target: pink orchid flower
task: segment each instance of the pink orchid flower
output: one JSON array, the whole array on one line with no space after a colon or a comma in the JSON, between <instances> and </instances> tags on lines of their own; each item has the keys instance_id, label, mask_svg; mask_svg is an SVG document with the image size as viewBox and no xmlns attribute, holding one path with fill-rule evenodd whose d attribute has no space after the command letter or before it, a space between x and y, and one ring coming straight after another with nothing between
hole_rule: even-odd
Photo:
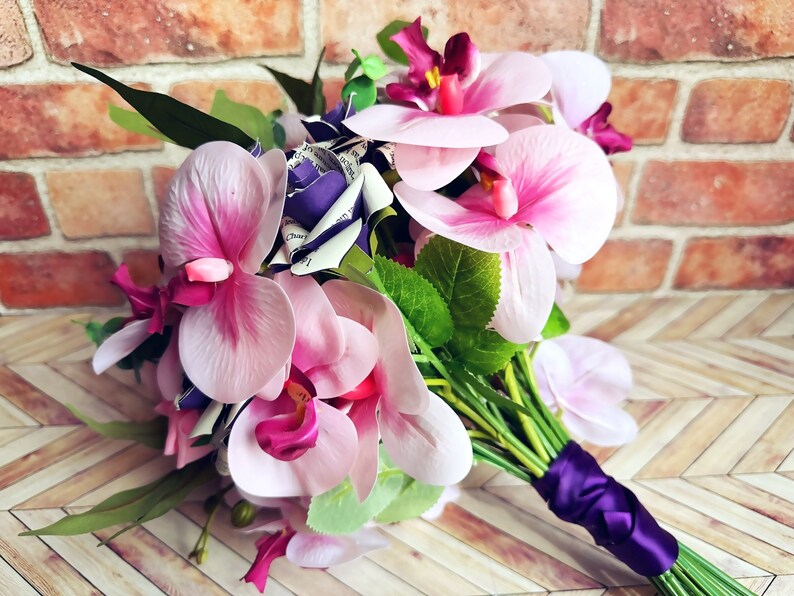
<instances>
[{"instance_id":1,"label":"pink orchid flower","mask_svg":"<svg viewBox=\"0 0 794 596\"><path fill-rule=\"evenodd\" d=\"M376 481L378 466L378 446L381 438L386 451L398 468L419 481L435 485L451 485L463 479L472 465L472 444L460 419L442 399L429 391L411 356L402 316L396 306L382 294L348 281L332 280L321 286L338 315L359 322L371 331L377 341L377 360L370 376L354 390L343 396L353 401L349 414L358 433L358 452L349 476L359 499L364 500L369 494Z\"/></svg>"},{"instance_id":2,"label":"pink orchid flower","mask_svg":"<svg viewBox=\"0 0 794 596\"><path fill-rule=\"evenodd\" d=\"M189 281L214 284L214 293L205 304L191 306L186 309L179 328L179 355L185 373L204 394L222 403L237 403L253 395L284 368L291 352L295 334L294 317L287 296L275 281L255 274L273 245L278 229L286 190L286 160L282 151L272 150L258 158L229 142L210 142L195 149L172 178L160 218L160 243L166 274L171 277L184 273Z\"/></svg>"},{"instance_id":3,"label":"pink orchid flower","mask_svg":"<svg viewBox=\"0 0 794 596\"><path fill-rule=\"evenodd\" d=\"M211 444L195 447L191 445L197 439L189 437L200 417L201 412L197 410L178 410L172 401L163 400L156 406L155 411L160 414L168 417L168 431L164 448L164 455L177 455L176 469L181 469L186 465L203 457L214 451L215 447Z\"/></svg>"},{"instance_id":4,"label":"pink orchid flower","mask_svg":"<svg viewBox=\"0 0 794 596\"><path fill-rule=\"evenodd\" d=\"M637 425L633 418L617 405L627 398L632 385L631 369L620 351L608 344L594 338L575 336L565 336L541 342L533 361L537 375L540 395L553 412L562 410L562 421L570 432L579 439L606 446L619 445L632 441L637 432Z\"/></svg>"},{"instance_id":5,"label":"pink orchid flower","mask_svg":"<svg viewBox=\"0 0 794 596\"><path fill-rule=\"evenodd\" d=\"M375 105L343 121L349 129L364 137L395 143L395 166L403 180L415 188L426 190L436 189L450 182L470 165L482 147L498 144L508 139L508 132L485 114L498 110L539 100L548 92L551 82L550 72L539 59L528 54L517 52L501 54L490 60L486 68L480 71L481 61L479 52L464 32L454 36L447 42L443 57L429 47L422 36L420 18L391 38L406 52L410 65L404 81L387 85L386 93L393 100L402 103Z\"/></svg>"},{"instance_id":6,"label":"pink orchid flower","mask_svg":"<svg viewBox=\"0 0 794 596\"><path fill-rule=\"evenodd\" d=\"M287 497L318 494L333 488L347 476L354 462L357 443L356 428L346 414L329 404L328 400L347 394L364 381L375 366L378 350L376 339L370 331L357 322L337 315L317 282L310 276L293 276L289 271L277 274L276 279L290 299L296 318L296 339L287 381L263 390L240 415L233 427L229 441L229 464L232 477L240 490L257 497Z\"/></svg>"},{"instance_id":7,"label":"pink orchid flower","mask_svg":"<svg viewBox=\"0 0 794 596\"><path fill-rule=\"evenodd\" d=\"M374 528L366 527L350 534L337 536L321 535L311 530L306 523L308 502L290 500L271 505L281 508L277 519L246 530L246 533L269 531L255 542L258 550L255 560L243 579L257 587L260 592L264 592L271 564L278 557L285 556L292 563L301 567L322 569L352 561L372 551L388 546L388 540Z\"/></svg>"},{"instance_id":8,"label":"pink orchid flower","mask_svg":"<svg viewBox=\"0 0 794 596\"><path fill-rule=\"evenodd\" d=\"M590 140L563 127L552 125L537 125L515 131L506 142L495 147L491 160L485 159L494 175L483 176L480 184L469 189L455 202L436 193L418 190L403 182L396 184L394 192L409 215L430 231L479 250L501 254L502 286L500 299L490 326L511 342L524 343L534 340L542 329L552 308L556 288L555 269L547 243L566 261L573 264L581 263L592 257L605 241L614 221L616 196L614 176L603 152Z\"/></svg>"}]
</instances>

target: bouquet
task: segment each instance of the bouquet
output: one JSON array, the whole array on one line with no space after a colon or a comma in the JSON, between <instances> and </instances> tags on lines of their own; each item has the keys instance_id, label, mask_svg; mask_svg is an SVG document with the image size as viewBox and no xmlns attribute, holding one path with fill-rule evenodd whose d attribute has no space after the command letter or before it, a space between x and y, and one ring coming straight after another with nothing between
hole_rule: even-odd
<instances>
[{"instance_id":1,"label":"bouquet","mask_svg":"<svg viewBox=\"0 0 794 596\"><path fill-rule=\"evenodd\" d=\"M29 534L76 534L124 524L114 535L166 513L198 489L206 494L207 523L191 554L200 564L207 556L208 529L225 502L231 507L231 524L252 535L258 554L244 578L264 591L271 562L280 555L303 567L328 567L386 545L374 526L415 517L440 506L477 459L532 484L558 518L586 527L595 540L666 595L751 593L663 530L630 490L608 477L571 436L601 444L620 444L634 437L636 423L617 406L632 384L629 366L615 349L594 339L565 335L570 326L559 305L558 277L596 254L613 225L620 198L607 155L630 149L632 141L608 125L610 75L601 60L579 52L483 54L464 32L450 38L441 54L428 46L420 20L390 24L377 36L383 51L397 65L392 72L379 56L354 54L339 104L327 112L318 70L310 83L270 69L300 113L263 112L218 93L208 115L163 95L131 88L89 67L74 65L115 89L136 111L111 106L110 116L123 127L193 149L171 181L159 221L162 283L155 287L137 287L123 264L111 280L129 297L131 316L86 325L98 348L92 363L97 374L116 364L149 378L160 399L152 422L102 424L80 415L98 433L142 441L176 457L176 469L154 483L117 494L98 505Z\"/></svg>"}]
</instances>

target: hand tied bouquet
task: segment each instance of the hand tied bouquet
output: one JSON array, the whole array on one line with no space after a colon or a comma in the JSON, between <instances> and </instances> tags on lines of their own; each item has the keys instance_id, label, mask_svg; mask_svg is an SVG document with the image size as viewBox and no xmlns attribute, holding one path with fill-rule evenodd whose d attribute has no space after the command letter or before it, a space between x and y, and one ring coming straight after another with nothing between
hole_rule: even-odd
<instances>
[{"instance_id":1,"label":"hand tied bouquet","mask_svg":"<svg viewBox=\"0 0 794 596\"><path fill-rule=\"evenodd\" d=\"M137 287L123 264L111 280L130 298L131 316L86 327L99 346L93 361L97 374L116 364L152 376L160 416L147 423L100 423L80 415L96 431L161 447L176 458L176 469L152 484L124 492L30 534L76 534L124 523L118 533L167 513L196 489L209 490L208 521L191 555L204 561L210 524L225 501L231 506L231 523L256 537L257 556L244 578L264 591L271 562L281 555L304 567L326 567L386 545L374 526L418 516L437 506L477 459L531 483L559 518L584 526L594 539L665 594L749 594L744 588L664 531L630 491L608 477L570 435L599 444L626 443L636 432L634 421L617 406L630 390L631 372L617 350L597 340L565 335L570 325L555 300L558 276L596 254L613 224L620 196L606 155L630 149L631 141L608 125L610 76L602 61L579 52L483 54L464 32L451 37L441 54L428 47L420 20L393 23L377 35L383 51L399 65L391 74L380 57L357 54L347 71L342 103L326 113L318 71L309 83L270 69L301 114L265 113L218 93L208 115L163 95L134 89L86 66L74 65L116 89L137 111L111 107L110 115L119 125L193 150L173 177L160 216L161 285Z\"/></svg>"}]
</instances>

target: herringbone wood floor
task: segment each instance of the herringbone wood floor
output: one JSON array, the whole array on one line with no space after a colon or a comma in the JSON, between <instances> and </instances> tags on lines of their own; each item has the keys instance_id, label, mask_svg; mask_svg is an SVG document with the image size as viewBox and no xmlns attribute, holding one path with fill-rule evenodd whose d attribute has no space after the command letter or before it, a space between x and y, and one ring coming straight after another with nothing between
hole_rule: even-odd
<instances>
[{"instance_id":1,"label":"herringbone wood floor","mask_svg":"<svg viewBox=\"0 0 794 596\"><path fill-rule=\"evenodd\" d=\"M755 590L768 596L794 593L794 292L669 298L583 296L566 305L576 330L615 343L624 350L634 369L636 384L628 408L643 426L637 441L623 448L594 450L608 472L625 481L672 532ZM159 476L172 464L145 447L103 439L80 425L62 405L69 403L100 420L151 418L151 401L130 376L119 371L95 378L87 361L93 351L69 315L42 315L0 318L0 584L3 594L256 594L254 588L239 581L255 554L252 540L216 523L209 560L199 568L186 557L204 519L201 504L192 502L97 549L98 539L109 535L38 539L17 537L17 532L57 520L65 511L93 505L116 491L142 484ZM361 560L324 571L304 571L280 560L273 565L268 594L563 594L579 596L649 594L653 591L589 541L583 532L553 519L532 489L504 474L481 466L473 471L459 500L434 522L419 520L383 528L393 545Z\"/></svg>"}]
</instances>

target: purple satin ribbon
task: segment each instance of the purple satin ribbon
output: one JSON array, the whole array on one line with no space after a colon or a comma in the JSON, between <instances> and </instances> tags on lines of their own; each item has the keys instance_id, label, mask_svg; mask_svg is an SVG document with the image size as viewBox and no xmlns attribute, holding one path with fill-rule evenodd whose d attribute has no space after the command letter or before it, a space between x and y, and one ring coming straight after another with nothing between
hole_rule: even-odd
<instances>
[{"instance_id":1,"label":"purple satin ribbon","mask_svg":"<svg viewBox=\"0 0 794 596\"><path fill-rule=\"evenodd\" d=\"M560 519L582 526L593 536L595 543L605 548L638 574L648 577L658 576L669 570L678 558L678 542L670 533L661 528L654 518L642 505L632 492L604 473L594 458L574 442L569 442L551 464L546 474L532 484L548 504L550 510Z\"/></svg>"}]
</instances>

